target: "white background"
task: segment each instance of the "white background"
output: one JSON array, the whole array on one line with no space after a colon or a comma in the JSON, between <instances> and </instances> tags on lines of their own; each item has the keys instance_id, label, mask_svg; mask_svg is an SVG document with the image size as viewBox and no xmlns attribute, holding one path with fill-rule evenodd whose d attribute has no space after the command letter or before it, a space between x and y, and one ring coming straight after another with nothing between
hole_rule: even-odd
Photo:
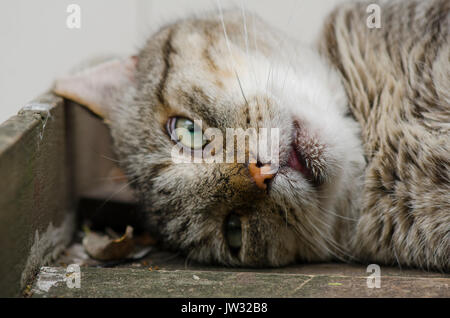
<instances>
[{"instance_id":1,"label":"white background","mask_svg":"<svg viewBox=\"0 0 450 318\"><path fill-rule=\"evenodd\" d=\"M207 10L217 10L217 0L2 0L0 6L0 123L14 114L29 101L49 88L54 78L65 73L79 62L93 55L106 54L131 54L137 51L148 36L162 24L191 13ZM242 2L247 10L255 12L277 27L287 32L292 36L307 43L312 41L318 33L327 13L342 0L220 0L224 9L231 6L240 7ZM67 29L66 22L68 5L73 3L81 6L81 29Z\"/></svg>"}]
</instances>

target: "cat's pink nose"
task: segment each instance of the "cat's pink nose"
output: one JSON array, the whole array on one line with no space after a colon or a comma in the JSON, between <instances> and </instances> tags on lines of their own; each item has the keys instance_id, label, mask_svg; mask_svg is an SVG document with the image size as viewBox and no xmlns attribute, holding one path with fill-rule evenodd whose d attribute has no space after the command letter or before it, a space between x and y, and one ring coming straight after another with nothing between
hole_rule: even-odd
<instances>
[{"instance_id":1,"label":"cat's pink nose","mask_svg":"<svg viewBox=\"0 0 450 318\"><path fill-rule=\"evenodd\" d=\"M267 189L267 185L270 181L270 180L274 178L275 174L271 173L271 166L270 164L258 165L255 163L250 163L249 166L249 171L251 176L258 188L265 190Z\"/></svg>"}]
</instances>

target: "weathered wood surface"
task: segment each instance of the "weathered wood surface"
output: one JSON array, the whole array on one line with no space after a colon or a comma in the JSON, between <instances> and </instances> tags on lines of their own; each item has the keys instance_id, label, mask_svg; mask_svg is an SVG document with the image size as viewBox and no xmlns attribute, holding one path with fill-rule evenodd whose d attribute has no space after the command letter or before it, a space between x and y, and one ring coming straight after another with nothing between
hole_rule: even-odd
<instances>
[{"instance_id":1,"label":"weathered wood surface","mask_svg":"<svg viewBox=\"0 0 450 318\"><path fill-rule=\"evenodd\" d=\"M450 275L436 272L426 272L415 269L408 269L385 266L380 266L380 288L370 288L368 281L373 284L372 271L367 272L367 265L330 263L314 264L296 264L279 268L254 269L250 268L233 268L200 264L187 260L181 256L160 250L155 246L143 259L126 262L102 262L89 259L81 244L75 243L62 254L60 258L49 267L42 268L38 277L28 295L34 297L207 297L224 297L228 298L241 297L450 297ZM66 279L72 279L72 276L65 276L71 270L65 267L69 264L79 264L81 273L79 289L67 285Z\"/></svg>"},{"instance_id":2,"label":"weathered wood surface","mask_svg":"<svg viewBox=\"0 0 450 318\"><path fill-rule=\"evenodd\" d=\"M446 275L435 273L426 273L414 270L400 270L396 268L382 267L379 288L369 288L368 281L372 282L364 266L341 264L316 264L298 265L277 269L256 270L248 269L236 269L219 267L174 265L166 266L164 262L158 261L156 256L155 260L145 265L132 264L127 267L105 268L81 267L80 288L75 288L66 282L73 279L65 267L46 267L42 269L30 292L30 296L35 297L183 297L191 298L200 297L250 298L255 297L384 297L450 297L450 278Z\"/></svg>"},{"instance_id":3,"label":"weathered wood surface","mask_svg":"<svg viewBox=\"0 0 450 318\"><path fill-rule=\"evenodd\" d=\"M67 154L65 109L63 100L51 94L46 94L30 103L17 115L0 125L0 290L0 296L17 296L23 286L39 268L39 266L70 241L71 233L62 232L62 226L67 226L67 212L72 209L72 201L70 185L70 159Z\"/></svg>"},{"instance_id":4,"label":"weathered wood surface","mask_svg":"<svg viewBox=\"0 0 450 318\"><path fill-rule=\"evenodd\" d=\"M100 200L114 200L124 202L134 202L132 194L123 187L123 180L118 180L114 174L117 169L108 127L97 117L87 110L74 103L48 93L38 98L24 107L17 115L0 125L0 296L18 296L20 292L42 265L52 259L72 239L74 215L80 197L94 198Z\"/></svg>"}]
</instances>

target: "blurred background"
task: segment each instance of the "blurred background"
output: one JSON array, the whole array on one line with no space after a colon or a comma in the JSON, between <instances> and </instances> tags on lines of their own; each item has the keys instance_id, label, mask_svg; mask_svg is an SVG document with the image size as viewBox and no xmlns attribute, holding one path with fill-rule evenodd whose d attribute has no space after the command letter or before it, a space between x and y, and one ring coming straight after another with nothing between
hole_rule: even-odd
<instances>
[{"instance_id":1,"label":"blurred background","mask_svg":"<svg viewBox=\"0 0 450 318\"><path fill-rule=\"evenodd\" d=\"M300 41L310 43L315 39L326 16L338 3L346 0L180 0L3 0L0 5L0 123L12 116L29 101L49 88L54 78L65 73L78 63L91 56L106 54L134 54L149 35L162 25L176 19L192 13L218 9L218 1L223 8L238 7L256 13L278 28L283 30ZM66 22L69 15L67 9L70 4L77 4L81 9L81 29L68 29Z\"/></svg>"}]
</instances>

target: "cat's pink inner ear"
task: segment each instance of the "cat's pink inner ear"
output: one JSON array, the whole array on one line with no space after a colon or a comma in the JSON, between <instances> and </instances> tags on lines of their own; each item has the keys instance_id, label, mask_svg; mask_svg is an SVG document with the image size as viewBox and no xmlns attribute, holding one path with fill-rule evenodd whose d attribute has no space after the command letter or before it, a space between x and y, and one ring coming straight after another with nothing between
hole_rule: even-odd
<instances>
[{"instance_id":1,"label":"cat's pink inner ear","mask_svg":"<svg viewBox=\"0 0 450 318\"><path fill-rule=\"evenodd\" d=\"M121 91L133 82L137 61L137 57L134 56L126 59L116 59L105 62L90 68L85 69L72 75L60 78L56 80L53 90L56 94L68 99L76 102L86 107L99 116L108 121L110 113L115 98L119 95Z\"/></svg>"}]
</instances>

